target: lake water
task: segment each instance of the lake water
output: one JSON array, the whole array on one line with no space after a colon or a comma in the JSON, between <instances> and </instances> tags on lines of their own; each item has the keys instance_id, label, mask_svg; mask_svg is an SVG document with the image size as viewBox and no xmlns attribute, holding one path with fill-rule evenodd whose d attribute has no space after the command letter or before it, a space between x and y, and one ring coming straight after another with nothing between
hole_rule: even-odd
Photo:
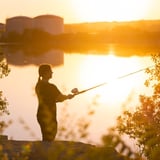
<instances>
[{"instance_id":1,"label":"lake water","mask_svg":"<svg viewBox=\"0 0 160 160\"><path fill-rule=\"evenodd\" d=\"M106 134L109 128L116 124L116 119L126 107L133 111L138 102L138 95L143 94L150 94L152 91L144 86L144 82L147 77L144 71L119 79L117 78L147 67L152 65L150 54L155 52L154 48L148 49L147 47L138 49L138 47L118 46L113 45L107 45L107 46L103 53L93 50L89 50L84 53L72 51L73 52L67 52L59 50L50 49L43 54L38 54L34 55L35 51L31 54L22 50L15 50L4 47L3 50L7 59L11 71L9 75L1 80L0 87L9 104L8 108L11 115L3 117L6 121L12 119L12 124L5 130L4 134L8 135L10 138L18 140L40 140L41 136L40 129L36 119L37 105L37 97L36 99L34 88L38 78L38 66L42 63L50 63L53 67L53 77L50 82L55 83L64 94L69 94L72 88L78 88L80 91L105 82L107 84L77 96L71 100L68 100L63 103L58 103L57 107L58 109L58 114L59 130L56 138L63 140L75 140L94 143L100 143L102 135ZM88 139L81 139L79 136L78 126L86 123L90 123ZM65 134L60 131L64 125L66 129ZM92 110L96 112L92 115L88 114Z\"/></svg>"}]
</instances>

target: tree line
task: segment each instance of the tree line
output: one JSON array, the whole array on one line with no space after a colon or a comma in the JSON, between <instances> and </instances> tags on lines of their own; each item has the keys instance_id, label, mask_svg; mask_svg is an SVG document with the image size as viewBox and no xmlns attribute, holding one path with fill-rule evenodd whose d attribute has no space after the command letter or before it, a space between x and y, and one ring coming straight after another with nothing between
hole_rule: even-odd
<instances>
[{"instance_id":1,"label":"tree line","mask_svg":"<svg viewBox=\"0 0 160 160\"><path fill-rule=\"evenodd\" d=\"M79 43L83 44L84 43L112 43L155 43L159 43L160 31L149 31L136 28L128 26L117 26L110 30L108 29L92 32L87 31L85 32L68 33L64 33L56 35L53 35L49 33L42 30L34 29L27 29L21 34L20 34L16 32L10 32L6 34L2 34L1 39L0 37L0 42L7 42L26 43L24 44L31 43L44 42L50 44L50 43L58 45L64 45L70 43L74 44Z\"/></svg>"}]
</instances>

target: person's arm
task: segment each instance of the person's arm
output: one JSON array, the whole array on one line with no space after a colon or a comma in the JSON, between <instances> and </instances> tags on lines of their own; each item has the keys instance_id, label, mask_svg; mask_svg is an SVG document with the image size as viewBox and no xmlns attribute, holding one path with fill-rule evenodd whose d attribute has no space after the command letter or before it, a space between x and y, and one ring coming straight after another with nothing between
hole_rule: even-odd
<instances>
[{"instance_id":1,"label":"person's arm","mask_svg":"<svg viewBox=\"0 0 160 160\"><path fill-rule=\"evenodd\" d=\"M59 94L57 98L56 97L56 102L64 102L62 101L69 99L71 99L75 96L73 94L63 95L64 94Z\"/></svg>"},{"instance_id":2,"label":"person's arm","mask_svg":"<svg viewBox=\"0 0 160 160\"><path fill-rule=\"evenodd\" d=\"M73 98L75 95L74 94L70 94L66 95L62 94L58 88L56 88L58 87L52 84L54 96L56 97L55 100L57 102L63 102L65 100Z\"/></svg>"}]
</instances>

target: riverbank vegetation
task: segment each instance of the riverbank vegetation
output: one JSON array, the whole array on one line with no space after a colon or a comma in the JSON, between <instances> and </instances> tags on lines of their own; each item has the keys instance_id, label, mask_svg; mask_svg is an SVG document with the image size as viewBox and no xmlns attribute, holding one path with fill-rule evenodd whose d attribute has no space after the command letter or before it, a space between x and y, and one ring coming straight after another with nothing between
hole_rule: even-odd
<instances>
[{"instance_id":1,"label":"riverbank vegetation","mask_svg":"<svg viewBox=\"0 0 160 160\"><path fill-rule=\"evenodd\" d=\"M153 92L151 96L141 95L139 97L139 105L135 107L137 109L133 112L126 110L118 119L117 128L120 133L126 134L137 141L137 145L139 146L140 152L143 155L149 160L157 160L160 154L160 53L157 54L152 56L152 59L155 65L153 68L149 68L145 71L149 76L150 77L146 80L145 84L148 88L150 85L153 89Z\"/></svg>"}]
</instances>

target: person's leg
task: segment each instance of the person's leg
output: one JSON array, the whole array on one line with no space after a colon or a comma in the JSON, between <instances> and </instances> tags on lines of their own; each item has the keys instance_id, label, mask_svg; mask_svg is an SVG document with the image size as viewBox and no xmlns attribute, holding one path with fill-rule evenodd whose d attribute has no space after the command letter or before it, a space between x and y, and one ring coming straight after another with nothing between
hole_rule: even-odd
<instances>
[{"instance_id":1,"label":"person's leg","mask_svg":"<svg viewBox=\"0 0 160 160\"><path fill-rule=\"evenodd\" d=\"M41 126L42 137L43 141L54 141L57 133L57 123L52 122L52 124L48 124L42 125Z\"/></svg>"},{"instance_id":2,"label":"person's leg","mask_svg":"<svg viewBox=\"0 0 160 160\"><path fill-rule=\"evenodd\" d=\"M38 117L37 120L38 118L38 123L39 123L42 135L42 140L45 141L54 141L55 137L57 133L57 122L55 122L52 120L51 122L51 118L49 122L48 119L49 118L44 118Z\"/></svg>"}]
</instances>

